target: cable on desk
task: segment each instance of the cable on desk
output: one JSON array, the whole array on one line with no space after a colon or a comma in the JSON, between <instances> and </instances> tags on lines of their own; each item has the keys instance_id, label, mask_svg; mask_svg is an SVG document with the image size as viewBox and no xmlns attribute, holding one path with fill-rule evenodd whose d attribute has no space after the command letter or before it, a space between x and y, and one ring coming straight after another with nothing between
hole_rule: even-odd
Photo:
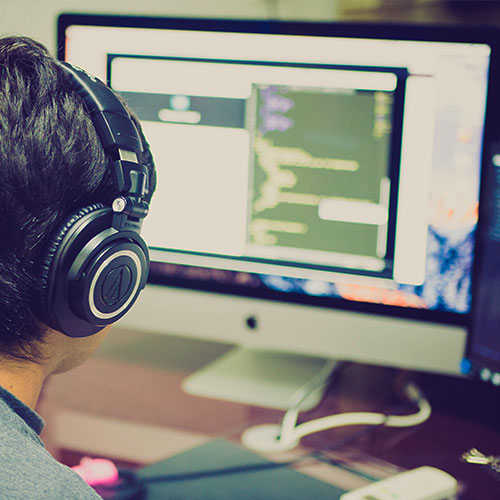
<instances>
[{"instance_id":1,"label":"cable on desk","mask_svg":"<svg viewBox=\"0 0 500 500\"><path fill-rule=\"evenodd\" d=\"M284 451L295 448L303 437L318 432L342 426L363 425L381 425L389 427L410 427L418 425L424 422L430 417L432 410L429 403L418 386L409 381L404 388L405 394L409 401L418 406L418 412L408 415L387 415L382 413L368 412L356 412L339 414L323 417L296 425L299 409L295 407L291 408L285 415L281 425L262 425L247 429L242 435L242 442L246 447L255 451L267 452L274 451Z\"/></svg>"},{"instance_id":2,"label":"cable on desk","mask_svg":"<svg viewBox=\"0 0 500 500\"><path fill-rule=\"evenodd\" d=\"M280 436L287 432L290 428L295 428L303 402L311 395L320 390L324 390L326 386L330 383L340 369L343 364L337 361L329 360L324 366L308 383L298 389L292 396L289 402L288 409L283 418L280 429Z\"/></svg>"},{"instance_id":3,"label":"cable on desk","mask_svg":"<svg viewBox=\"0 0 500 500\"><path fill-rule=\"evenodd\" d=\"M410 383L405 387L406 396L420 408L417 413L402 416L396 415L386 415L381 413L365 412L358 412L341 414L324 417L300 424L292 429L288 428L284 429L285 433L293 433L293 438L300 439L310 434L331 428L349 425L383 425L389 427L411 427L422 423L430 417L431 411L431 407L429 403L423 396L419 388L414 383ZM288 434L282 434L280 438L288 437Z\"/></svg>"},{"instance_id":4,"label":"cable on desk","mask_svg":"<svg viewBox=\"0 0 500 500\"><path fill-rule=\"evenodd\" d=\"M283 462L266 462L258 464L251 464L233 467L228 467L212 469L175 474L169 474L145 478L146 483L161 482L167 481L167 482L202 479L206 477L244 473L268 470L284 467L293 466L305 461L313 459L309 454L295 460Z\"/></svg>"}]
</instances>

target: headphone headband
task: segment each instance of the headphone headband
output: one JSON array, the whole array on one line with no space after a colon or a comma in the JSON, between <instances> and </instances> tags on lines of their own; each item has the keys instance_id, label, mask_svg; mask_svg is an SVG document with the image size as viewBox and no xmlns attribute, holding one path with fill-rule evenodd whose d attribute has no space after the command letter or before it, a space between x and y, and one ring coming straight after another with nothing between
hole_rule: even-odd
<instances>
[{"instance_id":1,"label":"headphone headband","mask_svg":"<svg viewBox=\"0 0 500 500\"><path fill-rule=\"evenodd\" d=\"M83 100L85 104L106 153L111 157L113 178L118 196L113 203L112 208L115 215L113 222L113 227L118 230L124 229L140 231L141 221L147 215L149 208L144 198L149 192L148 172L147 168L139 163L136 154L143 151L142 141L139 133L128 111L111 89L95 76L91 75L84 70L67 62L62 62L61 66L70 79L73 87Z\"/></svg>"},{"instance_id":2,"label":"headphone headband","mask_svg":"<svg viewBox=\"0 0 500 500\"><path fill-rule=\"evenodd\" d=\"M128 151L139 152L143 151L142 143L137 130L127 110L109 87L96 77L88 73L83 69L62 61L61 66L70 78L73 86L85 103L103 144L105 151L109 153L119 149L124 149Z\"/></svg>"}]
</instances>

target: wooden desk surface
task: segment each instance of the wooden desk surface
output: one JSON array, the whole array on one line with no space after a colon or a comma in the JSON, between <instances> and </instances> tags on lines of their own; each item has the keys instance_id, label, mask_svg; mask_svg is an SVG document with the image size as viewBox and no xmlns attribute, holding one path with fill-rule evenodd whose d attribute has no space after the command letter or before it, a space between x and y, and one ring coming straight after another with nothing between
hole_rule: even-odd
<instances>
[{"instance_id":1,"label":"wooden desk surface","mask_svg":"<svg viewBox=\"0 0 500 500\"><path fill-rule=\"evenodd\" d=\"M230 347L168 336L142 334L114 329L110 334L95 357L82 366L66 374L53 377L44 389L38 410L47 422L43 437L50 451L62 461L69 462L79 455L106 456L122 463L137 465L147 465L203 443L215 437L225 437L237 442L242 431L250 425L279 422L283 413L279 411L190 396L181 391L181 380ZM419 427L403 429L380 428L372 429L355 427L334 429L303 438L298 454L334 446L344 441L350 441L332 453L338 458L363 463L382 477L402 468L406 469L424 465L434 465L454 475L462 485L461 500L498 500L500 496L500 480L480 467L462 463L460 455L474 446L488 454L500 454L499 389L468 381L433 375L409 374L416 377L433 404L434 411L430 419ZM300 416L301 421L344 411L405 411L394 389L407 374L394 369L348 364L343 368L328 394L317 408ZM336 477L342 487L354 487L363 484L363 478L339 472ZM331 476L331 471L319 466L310 473L325 478Z\"/></svg>"}]
</instances>

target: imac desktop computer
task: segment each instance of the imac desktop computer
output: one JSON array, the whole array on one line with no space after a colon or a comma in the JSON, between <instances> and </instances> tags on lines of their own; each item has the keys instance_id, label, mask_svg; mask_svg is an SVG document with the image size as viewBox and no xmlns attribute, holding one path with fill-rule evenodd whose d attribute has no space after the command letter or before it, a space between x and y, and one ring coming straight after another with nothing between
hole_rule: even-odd
<instances>
[{"instance_id":1,"label":"imac desktop computer","mask_svg":"<svg viewBox=\"0 0 500 500\"><path fill-rule=\"evenodd\" d=\"M490 160L492 148L500 135L498 102L500 45L497 29L448 26L393 25L73 15L59 16L58 56L90 71L118 91L140 119L158 165L158 188L142 231L151 250L150 281L135 307L121 322L122 327L226 343L238 346L202 375L185 381L187 391L280 407L276 393L234 385L233 371L249 371L248 380L268 376L286 383L322 369L325 360L336 359L449 374L459 374L466 347L476 274L482 164Z\"/></svg>"}]
</instances>

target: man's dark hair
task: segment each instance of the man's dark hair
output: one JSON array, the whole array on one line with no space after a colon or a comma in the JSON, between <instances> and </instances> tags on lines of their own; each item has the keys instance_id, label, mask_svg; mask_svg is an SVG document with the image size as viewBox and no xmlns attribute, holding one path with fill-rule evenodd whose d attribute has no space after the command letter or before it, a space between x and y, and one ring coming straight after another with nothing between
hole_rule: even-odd
<instances>
[{"instance_id":1,"label":"man's dark hair","mask_svg":"<svg viewBox=\"0 0 500 500\"><path fill-rule=\"evenodd\" d=\"M37 298L40 294L39 273L41 256L51 234L64 217L81 207L97 202L110 204L115 193L107 158L81 98L76 94L59 64L40 43L26 37L13 36L0 38L0 356L36 361L41 357L38 347L44 336L45 326L38 317ZM153 160L149 152L139 156L139 160L150 168L151 186L155 184ZM134 119L145 143L138 121Z\"/></svg>"}]
</instances>

